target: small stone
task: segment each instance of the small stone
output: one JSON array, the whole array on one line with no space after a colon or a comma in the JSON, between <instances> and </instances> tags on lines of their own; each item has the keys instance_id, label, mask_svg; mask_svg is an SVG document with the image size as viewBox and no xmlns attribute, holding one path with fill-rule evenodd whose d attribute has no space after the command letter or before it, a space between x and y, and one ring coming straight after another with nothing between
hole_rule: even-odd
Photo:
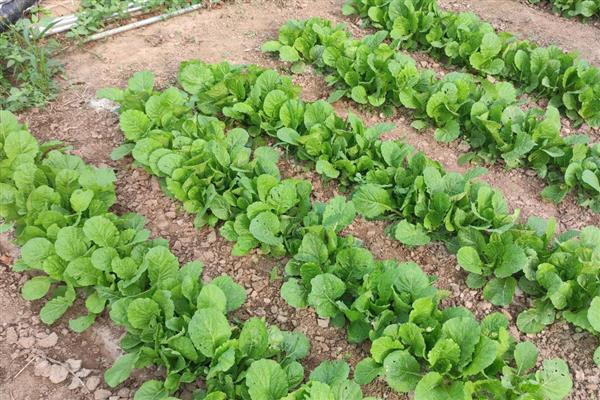
<instances>
[{"instance_id":1,"label":"small stone","mask_svg":"<svg viewBox=\"0 0 600 400\"><path fill-rule=\"evenodd\" d=\"M207 235L206 242L210 244L215 242L216 240L216 233L213 231L212 231Z\"/></svg>"},{"instance_id":2,"label":"small stone","mask_svg":"<svg viewBox=\"0 0 600 400\"><path fill-rule=\"evenodd\" d=\"M67 379L69 372L64 366L57 364L50 366L50 371L49 378L52 383L57 384L62 382Z\"/></svg>"},{"instance_id":3,"label":"small stone","mask_svg":"<svg viewBox=\"0 0 600 400\"><path fill-rule=\"evenodd\" d=\"M75 377L73 377L68 387L69 390L74 390L80 387L81 387L81 380Z\"/></svg>"},{"instance_id":4,"label":"small stone","mask_svg":"<svg viewBox=\"0 0 600 400\"><path fill-rule=\"evenodd\" d=\"M71 359L67 359L66 362L73 373L74 372L78 371L81 367L82 363L82 360Z\"/></svg>"},{"instance_id":5,"label":"small stone","mask_svg":"<svg viewBox=\"0 0 600 400\"><path fill-rule=\"evenodd\" d=\"M13 327L9 327L6 331L6 338L7 344L13 344L17 343L18 339L18 336L16 331Z\"/></svg>"},{"instance_id":6,"label":"small stone","mask_svg":"<svg viewBox=\"0 0 600 400\"><path fill-rule=\"evenodd\" d=\"M88 369L84 368L83 368L77 372L76 375L81 378L85 378L90 375L90 374L92 371Z\"/></svg>"},{"instance_id":7,"label":"small stone","mask_svg":"<svg viewBox=\"0 0 600 400\"><path fill-rule=\"evenodd\" d=\"M90 376L86 381L86 387L91 391L95 390L98 386L100 383L100 378L97 376Z\"/></svg>"},{"instance_id":8,"label":"small stone","mask_svg":"<svg viewBox=\"0 0 600 400\"><path fill-rule=\"evenodd\" d=\"M111 396L107 399L110 400L120 400L120 396L112 395L114 396Z\"/></svg>"},{"instance_id":9,"label":"small stone","mask_svg":"<svg viewBox=\"0 0 600 400\"><path fill-rule=\"evenodd\" d=\"M18 340L18 344L22 347L28 349L32 347L35 343L35 338L33 337L23 337Z\"/></svg>"},{"instance_id":10,"label":"small stone","mask_svg":"<svg viewBox=\"0 0 600 400\"><path fill-rule=\"evenodd\" d=\"M127 388L121 388L117 393L119 397L124 398L130 397L129 396L130 394L130 390Z\"/></svg>"},{"instance_id":11,"label":"small stone","mask_svg":"<svg viewBox=\"0 0 600 400\"><path fill-rule=\"evenodd\" d=\"M104 400L108 399L111 395L111 393L109 390L103 389L99 389L94 392L94 399L97 400Z\"/></svg>"},{"instance_id":12,"label":"small stone","mask_svg":"<svg viewBox=\"0 0 600 400\"><path fill-rule=\"evenodd\" d=\"M317 321L318 326L324 328L328 327L329 325L329 319L318 318Z\"/></svg>"},{"instance_id":13,"label":"small stone","mask_svg":"<svg viewBox=\"0 0 600 400\"><path fill-rule=\"evenodd\" d=\"M49 377L50 373L51 364L46 360L43 359L39 361L34 365L34 374L35 376L44 377Z\"/></svg>"},{"instance_id":14,"label":"small stone","mask_svg":"<svg viewBox=\"0 0 600 400\"><path fill-rule=\"evenodd\" d=\"M37 345L42 348L49 348L53 347L57 344L58 340L58 337L56 333L52 332L51 334L46 336L46 337L37 340Z\"/></svg>"}]
</instances>

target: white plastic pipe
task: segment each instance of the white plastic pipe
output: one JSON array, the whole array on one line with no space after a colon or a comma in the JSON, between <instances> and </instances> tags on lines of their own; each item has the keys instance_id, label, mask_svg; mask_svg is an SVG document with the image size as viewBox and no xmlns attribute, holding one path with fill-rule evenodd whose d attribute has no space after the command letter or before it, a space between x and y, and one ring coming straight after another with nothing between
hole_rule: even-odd
<instances>
[{"instance_id":1,"label":"white plastic pipe","mask_svg":"<svg viewBox=\"0 0 600 400\"><path fill-rule=\"evenodd\" d=\"M56 34L65 32L69 30L77 23L78 17L75 15L66 15L68 16L57 17L51 22L52 26L46 33L45 36L48 36ZM130 3L128 8L126 11L127 14L132 14L142 10L146 2L142 4L138 4ZM120 14L116 13L107 18L109 20L118 16ZM41 31L44 28L40 28Z\"/></svg>"},{"instance_id":2,"label":"white plastic pipe","mask_svg":"<svg viewBox=\"0 0 600 400\"><path fill-rule=\"evenodd\" d=\"M86 38L83 42L89 42L106 38L117 34L149 25L177 16L195 11L204 7L204 4L197 4L187 8L152 17L129 24L92 35Z\"/></svg>"}]
</instances>

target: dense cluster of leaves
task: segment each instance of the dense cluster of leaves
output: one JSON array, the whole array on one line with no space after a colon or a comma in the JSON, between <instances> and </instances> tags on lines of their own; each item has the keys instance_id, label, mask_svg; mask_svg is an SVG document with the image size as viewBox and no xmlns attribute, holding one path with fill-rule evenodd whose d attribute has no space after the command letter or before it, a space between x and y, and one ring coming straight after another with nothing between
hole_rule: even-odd
<instances>
[{"instance_id":1,"label":"dense cluster of leaves","mask_svg":"<svg viewBox=\"0 0 600 400\"><path fill-rule=\"evenodd\" d=\"M128 10L133 7L138 7L147 12L154 11L159 9L172 10L187 7L194 4L199 4L203 0L82 0L80 3L80 11L76 14L77 22L70 31L68 35L72 37L86 36L97 32L104 28L107 23L117 20L129 18L130 15ZM209 0L212 2L218 2L218 0Z\"/></svg>"},{"instance_id":2,"label":"dense cluster of leaves","mask_svg":"<svg viewBox=\"0 0 600 400\"><path fill-rule=\"evenodd\" d=\"M571 17L578 17L588 18L596 15L600 15L600 0L548 0L552 6L553 10L564 16ZM529 0L530 3L535 4L539 4L542 0Z\"/></svg>"},{"instance_id":3,"label":"dense cluster of leaves","mask_svg":"<svg viewBox=\"0 0 600 400\"><path fill-rule=\"evenodd\" d=\"M447 173L439 164L400 141L380 141L379 136L388 126L365 127L358 117L350 115L345 122L324 101L302 102L289 80L269 70L261 70L255 67L233 67L227 64L206 64L190 61L181 66L179 80L186 93L176 88L151 92L151 75L146 76L147 88L141 93L136 83L145 73L136 73L126 90L105 89L100 94L121 102L121 126L127 136L136 130L129 122L131 112L139 113L143 133L133 147L133 157L139 162L136 148L146 146L143 138L157 134L172 137L146 157L157 160L184 130L158 131L148 116L160 97L176 91L185 98L185 113L175 119L168 105L161 120L174 122L173 127L183 127L184 121L207 121L206 114L219 115L233 125L244 125L255 139L262 131L277 139L300 159L314 161L317 172L326 178L342 180L355 188L352 200L353 207L366 218L384 218L392 221L389 231L394 238L409 246L428 244L432 240L442 240L452 252L458 252L460 265L470 273L466 282L473 288L484 288L484 297L494 304L503 306L511 303L517 287L539 299L542 305L524 313L518 326L531 333L554 321L555 309L564 311L565 318L593 332L600 302L600 253L597 228L589 227L580 232L569 232L555 238L552 222L533 217L525 224L518 222L518 212L510 213L502 194L483 183L472 180L485 171L478 167L465 174ZM310 186L300 181L290 180L279 181L276 176L251 172L250 184L240 182L240 187L249 194L241 201L228 195L215 209L224 210L221 232L228 240L236 241L234 253L243 254L258 246L272 254L296 254L301 247L313 214L308 205ZM195 199L203 199L209 186L198 187ZM543 273L549 264L554 265L556 272L551 279ZM566 299L563 303L549 301L559 293ZM235 137L240 128L231 129ZM333 207L326 215L335 215ZM338 204L336 209L343 210L345 206ZM163 185L174 196L168 185Z\"/></svg>"},{"instance_id":4,"label":"dense cluster of leaves","mask_svg":"<svg viewBox=\"0 0 600 400\"><path fill-rule=\"evenodd\" d=\"M355 219L356 210L393 211L392 204L377 203L376 197L390 185L381 182L392 177L414 179L403 169L391 170L408 159L417 172L428 166L426 176L444 173L440 166L404 144L380 141L378 137L385 127L367 129L357 117L351 116L345 121L339 118L326 102L303 103L289 80L269 70L220 64L209 65L198 62L186 62L180 67L179 82L184 91L172 87L160 92L152 89L152 76L145 72L134 75L127 89L105 89L98 93L121 103L121 127L129 141L119 153L124 154L130 150L134 158L151 173L162 178L166 192L176 197L168 182L169 176L180 174L179 169L201 170L205 159L193 158L182 162L165 177L160 171L161 159L174 150L176 142L186 142L187 132L205 132L205 129L190 130L191 124L216 123L210 116L219 115L233 125L243 126L255 141L265 132L280 141L301 158L314 161L320 173L329 178L344 177L346 183L364 183L349 204L343 197L336 197L326 204L310 202L310 184L293 179L279 180L277 174L259 174L251 168L242 169L247 173L238 180L238 188L227 188L230 193L248 193L242 199L227 195L216 209L224 210L221 234L236 243L232 252L241 255L258 246L266 253L293 256L286 268L286 279L281 295L294 307L312 306L320 315L343 327L347 322L350 341L376 340L392 324L415 324L413 333L423 340L422 354L412 353L417 372L407 372L412 377L401 376L405 366L390 359L387 370L372 360L364 361L354 378L365 382L381 374L398 391L414 391L423 374L427 377L419 387L419 399L435 399L444 394L462 392L467 396L514 396L526 392L534 398L563 398L571 387L566 365L557 360L549 362L544 370L534 374L524 373L528 368L512 369L508 364L513 357L514 343L500 322L497 330L482 336L469 328L469 333L475 333L461 361L440 361L447 369L437 368L437 362L427 363L427 354L437 353L443 345L463 348L464 342L442 328L453 318L469 318L479 327L473 315L463 309L440 310L437 303L447 295L432 286L433 278L427 276L414 264L399 265L392 261L379 262L351 236L342 237L339 233ZM487 186L469 182L480 170L465 177L454 174L447 180L482 192L475 208L485 217L457 220L486 228L509 229L517 216L494 217L493 206L504 200ZM164 140L147 154L138 151L147 148L145 138L162 136ZM194 199L203 199L210 185L200 185ZM483 362L474 351L480 342L488 357ZM368 165L364 170L359 165L365 162L361 148L370 153ZM205 143L207 138L200 133L190 145ZM229 131L236 143L242 129L234 128ZM250 160L251 148L237 150ZM162 104L163 113L157 119L156 104ZM497 377L503 369L504 379L488 378L487 373ZM383 352L406 349L401 344ZM433 222L437 217L434 209L427 219ZM218 166L212 170L217 178L222 176ZM156 163L157 169L144 163L146 159ZM167 101L166 93L170 99L185 97L184 101ZM434 398L426 393L425 386L431 388ZM140 81L145 81L145 90L139 90ZM404 220L405 228L417 227ZM493 346L504 349L500 352L489 350Z\"/></svg>"},{"instance_id":5,"label":"dense cluster of leaves","mask_svg":"<svg viewBox=\"0 0 600 400\"><path fill-rule=\"evenodd\" d=\"M576 190L583 205L591 207L595 212L600 212L600 144L590 145L588 135L561 136L560 114L552 105L545 111L538 108L520 109L514 86L506 82L494 83L463 73L451 73L439 78L433 71L419 69L414 59L394 50L395 46L382 43L387 36L386 30L354 41L342 25L334 26L330 21L314 18L306 21L290 21L280 29L279 40L265 43L262 50L279 53L281 60L299 63L309 62L324 72L329 83L337 88L330 101L345 95L360 104L369 104L376 107L401 106L414 110L417 119L412 126L423 127L423 118L436 126L435 139L448 142L461 137L467 141L473 151L462 156L460 161L465 162L477 157L489 160L501 157L508 167L527 166L533 169L550 184L541 194L554 202L560 202L570 190Z\"/></svg>"},{"instance_id":6,"label":"dense cluster of leaves","mask_svg":"<svg viewBox=\"0 0 600 400\"><path fill-rule=\"evenodd\" d=\"M313 371L308 382L304 384L304 368L297 362L309 353L309 341L303 334L280 331L276 326L267 326L263 319L253 318L243 323L230 323L226 315L241 306L246 298L245 290L224 274L205 284L200 281L203 264L191 261L182 267L163 239L149 239L149 231L143 229L144 219L138 214L115 215L108 211L115 201L114 174L111 169L90 167L78 157L66 154L58 141L40 144L11 113L0 110L0 216L5 222L0 226L1 232L14 227L17 244L21 245L21 256L14 266L15 271L34 271L38 273L23 285L22 294L26 300L49 299L40 312L40 319L47 324L55 323L74 303L79 295L84 297L88 314L70 320L69 325L75 331L83 331L93 324L97 315L107 309L113 321L127 330L120 344L125 352L105 374L106 383L113 387L126 380L134 369L153 365L162 367L167 375L164 381L151 380L144 383L136 393L135 400L168 399L182 384L201 380L204 386L195 393L196 399L315 399L323 395L335 400L363 399L359 385L348 380L349 367L342 362L325 363Z\"/></svg>"},{"instance_id":7,"label":"dense cluster of leaves","mask_svg":"<svg viewBox=\"0 0 600 400\"><path fill-rule=\"evenodd\" d=\"M528 40L520 40L515 35L505 32L496 32L492 25L483 21L473 13L445 11L439 8L436 0L349 0L343 8L345 15L358 14L376 28L386 29L396 45L408 49L424 49L434 56L454 64L468 67L484 76L491 75L518 82L525 91L547 96L551 105L561 109L569 118L577 123L585 122L592 126L600 126L600 70L572 53L566 53L555 46L541 47ZM591 1L583 1L586 5Z\"/></svg>"},{"instance_id":8,"label":"dense cluster of leaves","mask_svg":"<svg viewBox=\"0 0 600 400\"><path fill-rule=\"evenodd\" d=\"M0 33L0 108L12 111L16 111L35 106L42 106L55 97L58 91L57 86L53 78L62 71L62 67L58 61L52 58L59 46L57 41L43 39L43 33L28 19L21 19L15 25L11 26L4 32Z\"/></svg>"}]
</instances>

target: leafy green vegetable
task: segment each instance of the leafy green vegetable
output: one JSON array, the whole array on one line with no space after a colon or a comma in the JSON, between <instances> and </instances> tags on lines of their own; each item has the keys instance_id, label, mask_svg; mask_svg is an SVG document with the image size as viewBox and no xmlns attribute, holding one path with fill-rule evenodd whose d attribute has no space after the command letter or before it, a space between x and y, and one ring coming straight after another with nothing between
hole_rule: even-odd
<instances>
[{"instance_id":1,"label":"leafy green vegetable","mask_svg":"<svg viewBox=\"0 0 600 400\"><path fill-rule=\"evenodd\" d=\"M542 194L548 200L559 202L572 190L578 193L582 205L591 207L595 212L600 212L600 144L590 144L587 136L562 137L560 118L555 102L545 109L536 108L520 109L515 87L506 82L492 83L464 73L451 73L437 78L435 71L418 69L414 59L395 50L397 44L404 44L390 25L398 21L394 28L399 29L400 24L408 23L401 15L405 12L429 27L429 17L444 19L428 9L427 5L433 4L432 0L418 2L398 0L382 3L377 0L355 0L350 2L356 10L377 10L393 9L389 14L383 11L383 24L388 18L391 38L398 39L390 44L383 43L389 31L380 31L361 40L352 39L348 31L341 25L334 26L330 21L314 18L304 21L290 21L281 28L280 38L300 49L308 48L303 54L303 61L311 63L326 75L327 82L336 88L336 99L345 95L360 104L369 104L374 107L402 106L412 110L418 122L428 118L436 127L435 136L437 140L448 142L462 137L474 151L462 159L480 158L486 161L502 158L508 168L526 166L535 170L549 184ZM463 44L464 49L478 46L470 56L471 66L485 73L495 75L503 71L506 63L501 52L505 44L509 46L513 43L493 33L482 29L471 42ZM317 161L317 172L334 179L338 172L330 161L322 159ZM590 69L590 76L595 74L593 90L600 99L600 73L595 69ZM266 50L279 52L278 46L269 45ZM458 21L451 29L460 32ZM407 28L419 31L416 24ZM432 43L432 47L435 51L440 45ZM433 40L428 35L423 41Z\"/></svg>"}]
</instances>

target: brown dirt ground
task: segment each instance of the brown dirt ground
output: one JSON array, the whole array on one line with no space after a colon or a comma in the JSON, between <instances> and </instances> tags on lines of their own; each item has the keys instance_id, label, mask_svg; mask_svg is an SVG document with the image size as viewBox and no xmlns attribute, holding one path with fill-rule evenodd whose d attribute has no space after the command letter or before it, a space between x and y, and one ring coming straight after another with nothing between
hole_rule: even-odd
<instances>
[{"instance_id":1,"label":"brown dirt ground","mask_svg":"<svg viewBox=\"0 0 600 400\"><path fill-rule=\"evenodd\" d=\"M73 146L74 152L95 165L109 165L117 171L118 212L134 211L145 215L153 235L167 237L174 252L182 262L200 258L206 265L206 278L228 273L248 290L248 301L238 315L242 318L254 315L261 316L285 329L297 329L308 335L312 344L311 354L303 363L308 370L327 358L348 358L353 365L366 354L366 348L349 345L340 330L330 327L310 310L295 310L286 305L278 295L280 280L270 281L270 271L284 262L253 254L242 258L230 256L231 246L212 229L194 230L191 216L185 214L178 204L162 194L156 180L143 171L131 167L130 160L110 161L110 151L122 141L115 114L92 105L95 91L105 86L123 86L133 72L144 69L155 71L159 85L172 83L180 61L196 58L211 62L226 60L237 63L253 63L274 67L281 66L258 51L261 43L274 36L278 27L290 18L305 18L317 15L341 21L340 1L316 0L255 1L237 2L194 13L71 50L61 56L67 67L61 95L45 109L26 112L20 116L39 139L60 139ZM122 387L110 391L97 379L118 355L118 339L122 332L105 319L100 320L87 332L81 335L70 332L64 321L52 327L43 326L35 316L41 304L25 302L18 294L25 277L1 266L0 290L0 398L9 400L36 399L129 399L140 381L156 371L140 372ZM357 220L347 231L362 239L377 257L417 261L427 272L439 276L439 286L453 292L448 304L467 306L480 316L495 310L505 313L513 322L519 310L527 306L527 300L521 296L508 310L494 307L482 299L480 292L468 289L454 258L439 243L411 250L384 236L384 223ZM464 9L468 6L502 28L533 35L570 49L579 48L586 58L599 62L600 56L598 41L581 39L594 37L588 26L570 23L571 34L557 28L565 21L542 11L533 20L522 17L533 9L515 1L475 1L452 1L452 8ZM558 322L540 334L529 337L541 348L541 358L561 357L568 361L575 380L575 389L570 399L600 399L600 374L591 357L598 340ZM563 230L590 224L600 225L600 217L584 211L570 199L558 207L542 201L539 196L543 183L522 170L505 171L502 167L492 167L484 179L502 190L513 208L520 208L525 216L534 214L557 218ZM391 119L398 127L389 137L402 137L452 170L462 170L455 163L464 147L460 143L445 145L435 142L429 130L419 134L410 128L410 114L400 112ZM315 189L315 199L324 200L336 193L335 186L327 185L300 166L284 162L287 175L310 179ZM327 97L327 90L320 76L308 73L294 79L304 88L303 96L310 100ZM341 114L351 110L360 114L369 123L383 121L382 117L368 110L359 109L346 102L338 102L335 107ZM388 399L405 399L390 391L382 381L367 386L367 392ZM18 254L5 234L0 242L0 253L5 263ZM43 374L48 370L46 362L53 364L54 375L66 372L61 368L69 367L66 380L54 385ZM425 66L444 71L443 67L421 55L415 55ZM512 20L507 21L506 10L521 7ZM516 337L525 338L512 323L511 330ZM89 387L71 389L81 381ZM75 315L83 308L75 307L71 314ZM81 366L72 360L83 360Z\"/></svg>"}]
</instances>

